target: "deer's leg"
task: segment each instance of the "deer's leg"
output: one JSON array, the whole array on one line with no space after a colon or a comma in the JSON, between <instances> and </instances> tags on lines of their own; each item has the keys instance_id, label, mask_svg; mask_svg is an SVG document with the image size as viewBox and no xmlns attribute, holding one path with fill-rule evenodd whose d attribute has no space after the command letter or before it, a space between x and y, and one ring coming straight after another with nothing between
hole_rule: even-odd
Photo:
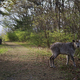
<instances>
[{"instance_id":1,"label":"deer's leg","mask_svg":"<svg viewBox=\"0 0 80 80\"><path fill-rule=\"evenodd\" d=\"M71 58L73 62L73 64L76 68L76 64L75 64L73 55L71 55Z\"/></svg>"},{"instance_id":2,"label":"deer's leg","mask_svg":"<svg viewBox=\"0 0 80 80\"><path fill-rule=\"evenodd\" d=\"M66 56L67 60L66 65L68 65L70 57L69 55Z\"/></svg>"},{"instance_id":3,"label":"deer's leg","mask_svg":"<svg viewBox=\"0 0 80 80\"><path fill-rule=\"evenodd\" d=\"M54 64L54 60L58 55L59 54L55 54L51 56L50 59L50 67L55 67Z\"/></svg>"}]
</instances>

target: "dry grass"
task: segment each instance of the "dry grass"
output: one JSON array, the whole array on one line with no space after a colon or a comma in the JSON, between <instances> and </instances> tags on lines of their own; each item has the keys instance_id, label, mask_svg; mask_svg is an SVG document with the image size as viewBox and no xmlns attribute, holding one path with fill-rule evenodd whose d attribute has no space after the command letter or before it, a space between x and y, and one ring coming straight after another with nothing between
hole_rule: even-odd
<instances>
[{"instance_id":1,"label":"dry grass","mask_svg":"<svg viewBox=\"0 0 80 80\"><path fill-rule=\"evenodd\" d=\"M20 43L20 46L18 43L18 45L15 43L10 42L6 42L6 46L3 46L8 48L8 51L1 55L0 56L0 80L80 80L80 68L79 70L80 65L80 61L76 60L77 66L77 68L74 68L71 63L73 62L70 62L69 66L66 66L65 64L65 60L64 56L61 57L60 55L55 61L56 68L50 68L48 62L49 62L49 58L51 54L50 50L46 48L36 47L33 46L33 48L31 45L23 43ZM22 45L24 46L21 46Z\"/></svg>"}]
</instances>

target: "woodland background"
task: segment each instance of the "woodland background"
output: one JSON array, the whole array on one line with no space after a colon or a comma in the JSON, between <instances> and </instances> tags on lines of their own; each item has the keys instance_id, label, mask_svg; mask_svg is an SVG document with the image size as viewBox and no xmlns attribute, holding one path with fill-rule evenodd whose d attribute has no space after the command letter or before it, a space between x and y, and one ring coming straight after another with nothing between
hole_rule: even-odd
<instances>
[{"instance_id":1,"label":"woodland background","mask_svg":"<svg viewBox=\"0 0 80 80\"><path fill-rule=\"evenodd\" d=\"M45 46L50 47L50 45L54 42L60 41L61 42L70 42L74 39L80 39L80 0L1 0L0 2L0 15L1 15L5 18L1 21L1 25L5 28L6 33L7 32L5 36L4 37L2 33L2 37L6 40L4 41L16 41L27 42L27 41L33 44L38 46L47 47ZM4 10L1 9L2 7Z\"/></svg>"},{"instance_id":2,"label":"woodland background","mask_svg":"<svg viewBox=\"0 0 80 80\"><path fill-rule=\"evenodd\" d=\"M73 38L74 40L79 39L80 41L80 0L0 0L0 27L3 26L4 30L0 36L1 39L2 37L3 42L1 46L0 44L0 80L80 80L80 48L76 49L76 51L74 57L76 65L76 68L73 67L71 59L69 62L69 65L67 66L65 65L66 61L66 56L64 55L59 55L55 61L55 68L50 68L49 65L49 59L51 55L51 51L49 48L52 43L57 42L72 42ZM2 17L2 21L1 19Z\"/></svg>"}]
</instances>

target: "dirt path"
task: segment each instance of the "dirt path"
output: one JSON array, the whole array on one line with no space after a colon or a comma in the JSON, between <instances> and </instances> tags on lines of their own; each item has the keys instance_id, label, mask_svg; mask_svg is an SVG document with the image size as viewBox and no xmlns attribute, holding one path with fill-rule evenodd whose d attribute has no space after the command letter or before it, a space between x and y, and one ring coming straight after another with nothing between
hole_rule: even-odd
<instances>
[{"instance_id":1,"label":"dirt path","mask_svg":"<svg viewBox=\"0 0 80 80\"><path fill-rule=\"evenodd\" d=\"M0 56L0 80L77 80L75 76L74 75L74 74L66 72L68 69L68 67L64 66L64 63L63 66L60 66L56 64L58 66L55 68L50 68L48 64L48 58L50 57L38 55L38 53L33 50L36 48L32 48L32 49L24 47L15 43L10 42L6 42L6 46L4 47L8 48L8 51L5 53L1 55ZM71 68L73 67L69 68L70 70L74 68ZM58 63L59 65L59 62Z\"/></svg>"}]
</instances>

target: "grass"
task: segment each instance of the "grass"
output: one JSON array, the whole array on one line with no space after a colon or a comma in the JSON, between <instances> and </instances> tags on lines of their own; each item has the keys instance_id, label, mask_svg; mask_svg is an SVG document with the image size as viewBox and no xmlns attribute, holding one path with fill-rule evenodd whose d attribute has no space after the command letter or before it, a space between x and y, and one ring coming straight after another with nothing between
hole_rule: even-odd
<instances>
[{"instance_id":1,"label":"grass","mask_svg":"<svg viewBox=\"0 0 80 80\"><path fill-rule=\"evenodd\" d=\"M38 47L32 45L32 47L30 43L11 43L13 42L9 43L11 42L8 43L7 41L6 45L1 45L0 47L6 49L7 49L7 51L0 55L0 80L75 80L73 79L78 80L80 80L80 68L79 70L80 66L80 60L79 62L76 58L75 61L76 59L77 68L74 68L72 64L72 63L71 59L70 62L68 66L65 65L66 61L65 57L66 59L66 57L62 55L59 55L55 60L55 64L56 68L50 68L49 65L49 57L51 56L51 52L50 49L46 48Z\"/></svg>"},{"instance_id":2,"label":"grass","mask_svg":"<svg viewBox=\"0 0 80 80\"><path fill-rule=\"evenodd\" d=\"M3 44L1 45L0 46L0 55L8 51L7 46L6 48L4 44Z\"/></svg>"},{"instance_id":3,"label":"grass","mask_svg":"<svg viewBox=\"0 0 80 80\"><path fill-rule=\"evenodd\" d=\"M38 47L35 45L29 43L31 42L22 42L24 43L20 42L16 42L16 43L25 47L29 49L28 50L38 54L38 55L45 56L50 56L51 55L51 51L47 48ZM30 51L30 53L31 53L31 52Z\"/></svg>"}]
</instances>

